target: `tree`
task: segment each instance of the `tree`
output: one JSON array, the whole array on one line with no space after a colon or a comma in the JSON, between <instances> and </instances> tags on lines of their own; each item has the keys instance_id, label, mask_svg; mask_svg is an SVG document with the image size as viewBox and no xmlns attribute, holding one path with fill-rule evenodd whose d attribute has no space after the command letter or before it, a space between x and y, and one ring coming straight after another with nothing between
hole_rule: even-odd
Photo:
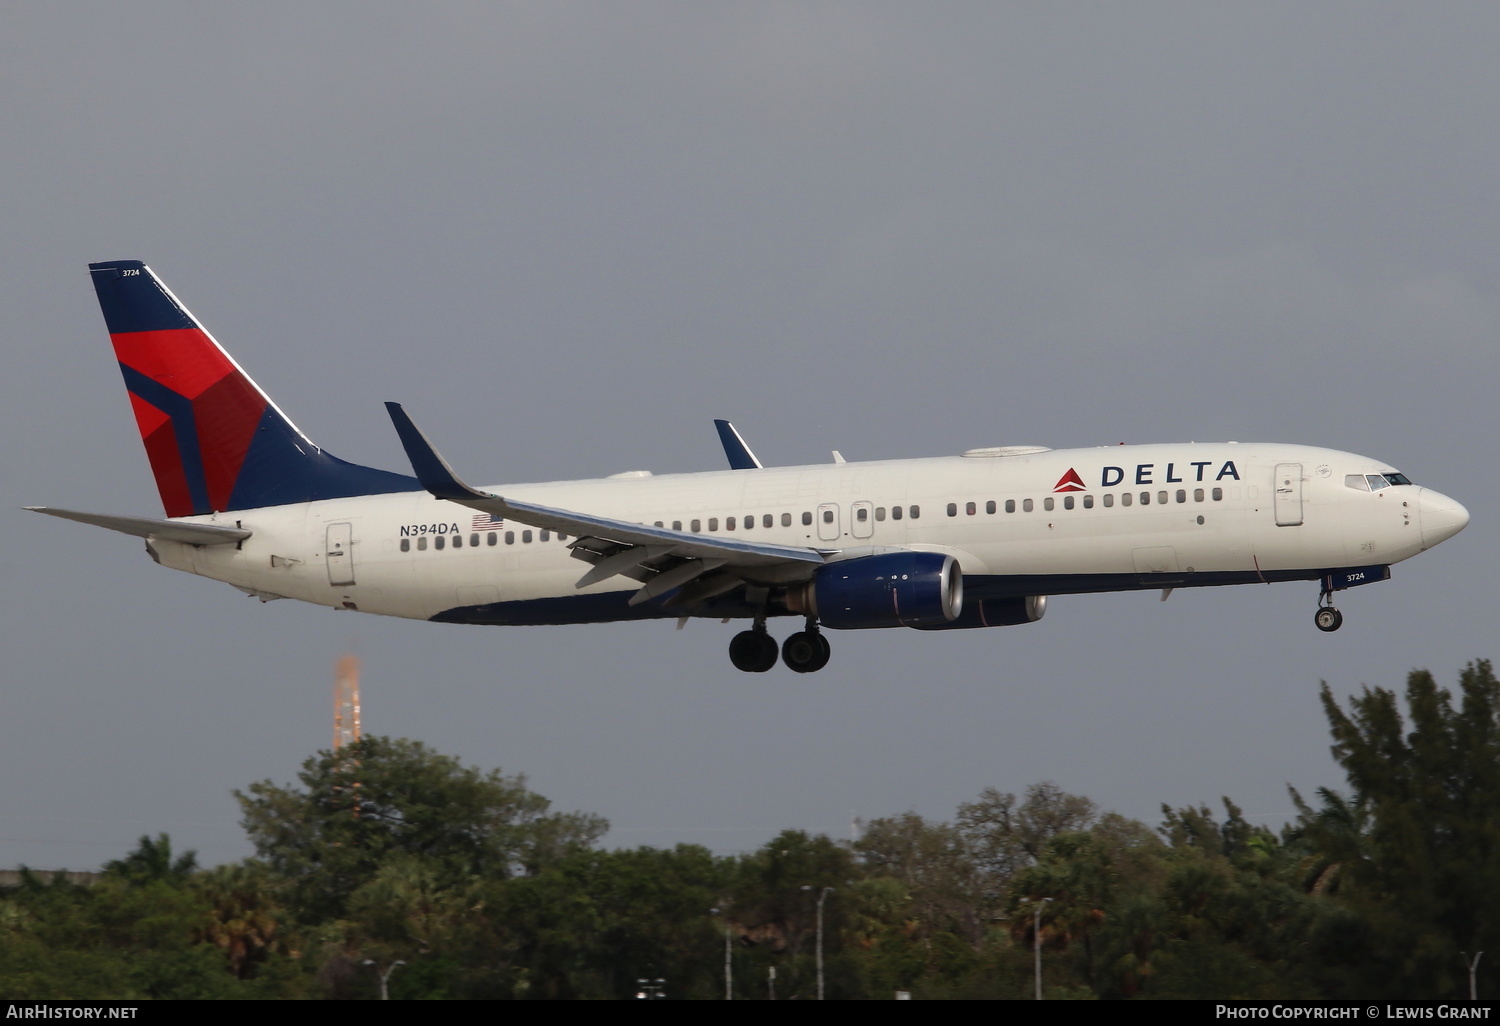
<instances>
[{"instance_id":1,"label":"tree","mask_svg":"<svg viewBox=\"0 0 1500 1026\"><path fill-rule=\"evenodd\" d=\"M1424 669L1410 672L1405 693L1408 722L1393 691L1366 687L1342 708L1325 682L1320 693L1334 742L1332 752L1346 774L1353 798L1323 791L1321 808L1313 809L1292 792L1301 809L1298 836L1324 857L1318 878L1327 885L1331 869L1337 874L1336 898L1359 916L1339 922L1337 932L1322 937L1324 950L1349 968L1348 986L1370 996L1449 998L1464 994L1466 979L1461 952L1500 951L1500 774L1500 687L1489 661L1477 661L1461 672L1458 701Z\"/></svg>"},{"instance_id":2,"label":"tree","mask_svg":"<svg viewBox=\"0 0 1500 1026\"><path fill-rule=\"evenodd\" d=\"M524 776L507 777L498 770L484 773L412 740L374 736L334 753L325 751L303 763L300 788L261 781L236 794L244 813L243 824L259 855L291 889L292 903L304 920L315 922L346 915L351 894L375 879L392 859L408 863L398 875L404 880L423 879L420 890L464 888L475 878L502 878L533 873L578 848L591 845L608 829L605 819L587 813L551 813L549 800L527 789Z\"/></svg>"}]
</instances>

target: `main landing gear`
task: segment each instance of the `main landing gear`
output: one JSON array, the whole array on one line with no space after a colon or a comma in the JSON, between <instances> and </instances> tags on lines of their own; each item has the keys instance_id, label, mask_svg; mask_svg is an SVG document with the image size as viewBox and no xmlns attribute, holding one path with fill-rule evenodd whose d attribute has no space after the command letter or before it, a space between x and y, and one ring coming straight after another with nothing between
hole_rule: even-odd
<instances>
[{"instance_id":1,"label":"main landing gear","mask_svg":"<svg viewBox=\"0 0 1500 1026\"><path fill-rule=\"evenodd\" d=\"M737 634L729 645L730 660L738 670L757 673L769 671L777 662L778 652L777 642L767 633L763 618L757 621L752 629ZM806 630L790 635L779 649L780 658L793 672L808 673L822 669L829 661L831 649L814 620L808 620Z\"/></svg>"},{"instance_id":2,"label":"main landing gear","mask_svg":"<svg viewBox=\"0 0 1500 1026\"><path fill-rule=\"evenodd\" d=\"M1315 625L1321 632L1330 633L1336 631L1340 628L1343 622L1342 613L1332 605L1332 592L1324 589L1319 598L1319 607L1316 611L1314 619Z\"/></svg>"}]
</instances>

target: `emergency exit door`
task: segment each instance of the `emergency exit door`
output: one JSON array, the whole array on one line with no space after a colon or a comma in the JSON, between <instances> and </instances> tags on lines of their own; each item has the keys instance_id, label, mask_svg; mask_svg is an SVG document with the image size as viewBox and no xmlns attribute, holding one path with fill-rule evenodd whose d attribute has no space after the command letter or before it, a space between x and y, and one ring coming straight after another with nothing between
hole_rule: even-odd
<instances>
[{"instance_id":1,"label":"emergency exit door","mask_svg":"<svg viewBox=\"0 0 1500 1026\"><path fill-rule=\"evenodd\" d=\"M1276 526L1297 526L1303 524L1302 501L1302 464L1287 463L1276 465L1274 487L1274 509Z\"/></svg>"}]
</instances>

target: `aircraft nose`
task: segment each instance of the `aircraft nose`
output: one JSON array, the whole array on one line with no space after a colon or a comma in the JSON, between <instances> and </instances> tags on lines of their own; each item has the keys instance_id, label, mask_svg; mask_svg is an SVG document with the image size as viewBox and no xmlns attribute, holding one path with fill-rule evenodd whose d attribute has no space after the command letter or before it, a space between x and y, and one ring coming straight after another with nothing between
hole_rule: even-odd
<instances>
[{"instance_id":1,"label":"aircraft nose","mask_svg":"<svg viewBox=\"0 0 1500 1026\"><path fill-rule=\"evenodd\" d=\"M1419 507L1421 531L1424 548L1429 548L1453 536L1463 529L1469 522L1469 514L1466 508L1455 500L1429 489L1423 488L1419 497Z\"/></svg>"}]
</instances>

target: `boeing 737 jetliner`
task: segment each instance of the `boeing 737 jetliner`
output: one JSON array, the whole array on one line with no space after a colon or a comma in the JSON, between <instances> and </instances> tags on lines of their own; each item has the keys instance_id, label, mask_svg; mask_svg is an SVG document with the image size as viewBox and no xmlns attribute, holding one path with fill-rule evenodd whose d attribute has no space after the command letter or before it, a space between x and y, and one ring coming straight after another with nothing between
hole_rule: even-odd
<instances>
[{"instance_id":1,"label":"boeing 737 jetliner","mask_svg":"<svg viewBox=\"0 0 1500 1026\"><path fill-rule=\"evenodd\" d=\"M386 404L415 477L346 463L310 443L141 261L90 264L89 268L165 510L166 520L41 508L36 511L141 537L157 563L225 582L264 601L287 597L338 609L464 624L515 625L699 617L750 621L729 645L731 662L741 670L764 673L780 661L798 673L825 666L830 648L819 628L969 629L1037 621L1052 595L1294 581L1320 582L1315 624L1323 632L1340 627L1334 592L1390 578L1390 566L1452 537L1469 522L1465 507L1373 459L1330 449L1278 444L1159 444L1059 450L1030 446L979 448L945 458L764 467L729 423L718 423L731 470L657 476L635 471L604 479L472 488L459 479L398 404ZM805 625L778 646L765 625L776 616L802 617Z\"/></svg>"}]
</instances>

